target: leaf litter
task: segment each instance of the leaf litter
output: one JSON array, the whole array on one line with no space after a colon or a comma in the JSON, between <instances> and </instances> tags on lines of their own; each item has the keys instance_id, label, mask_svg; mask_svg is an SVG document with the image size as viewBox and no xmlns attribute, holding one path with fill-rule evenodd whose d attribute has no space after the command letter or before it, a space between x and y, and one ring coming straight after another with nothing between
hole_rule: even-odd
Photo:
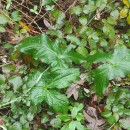
<instances>
[{"instance_id":1,"label":"leaf litter","mask_svg":"<svg viewBox=\"0 0 130 130\"><path fill-rule=\"evenodd\" d=\"M79 88L84 84L86 77L86 72L85 74L81 74L80 76L80 80L75 82L76 83L72 83L70 87L67 89L66 94L69 99L72 95L76 101L77 100L79 96Z\"/></svg>"}]
</instances>

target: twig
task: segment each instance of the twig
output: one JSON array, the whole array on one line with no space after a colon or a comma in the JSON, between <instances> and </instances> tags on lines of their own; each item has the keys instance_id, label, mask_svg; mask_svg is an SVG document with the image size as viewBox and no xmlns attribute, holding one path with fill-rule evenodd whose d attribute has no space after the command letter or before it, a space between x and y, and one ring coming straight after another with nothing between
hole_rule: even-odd
<instances>
[{"instance_id":1,"label":"twig","mask_svg":"<svg viewBox=\"0 0 130 130\"><path fill-rule=\"evenodd\" d=\"M77 0L75 0L64 13L67 13L69 9L73 7L77 2Z\"/></svg>"},{"instance_id":2,"label":"twig","mask_svg":"<svg viewBox=\"0 0 130 130\"><path fill-rule=\"evenodd\" d=\"M116 124L114 123L111 127L106 130L109 130Z\"/></svg>"}]
</instances>

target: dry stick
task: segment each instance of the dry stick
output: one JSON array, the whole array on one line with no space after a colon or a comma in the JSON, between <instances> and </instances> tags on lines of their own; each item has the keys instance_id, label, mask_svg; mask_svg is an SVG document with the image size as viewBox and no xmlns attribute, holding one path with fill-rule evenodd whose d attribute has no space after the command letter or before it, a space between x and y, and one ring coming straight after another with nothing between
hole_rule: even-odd
<instances>
[{"instance_id":1,"label":"dry stick","mask_svg":"<svg viewBox=\"0 0 130 130\"><path fill-rule=\"evenodd\" d=\"M4 12L0 9L0 10L6 17L10 19L12 23L17 24L16 22L12 20L10 16L9 16ZM39 32L32 30L31 29L32 32L39 33Z\"/></svg>"},{"instance_id":2,"label":"dry stick","mask_svg":"<svg viewBox=\"0 0 130 130\"><path fill-rule=\"evenodd\" d=\"M29 25L31 25L34 21L35 23L35 20L40 13L41 11L41 7L39 11L39 12L34 18Z\"/></svg>"},{"instance_id":3,"label":"dry stick","mask_svg":"<svg viewBox=\"0 0 130 130\"><path fill-rule=\"evenodd\" d=\"M36 22L43 18L47 13L47 11L45 14L41 16L37 21L36 19Z\"/></svg>"},{"instance_id":4,"label":"dry stick","mask_svg":"<svg viewBox=\"0 0 130 130\"><path fill-rule=\"evenodd\" d=\"M50 67L48 67L44 72L40 74L35 83L32 87L27 90L24 94L17 98L13 100L11 100L11 101L0 105L0 108L4 107L15 102L19 100L23 97L29 92L30 92L30 91L40 80L43 75Z\"/></svg>"},{"instance_id":5,"label":"dry stick","mask_svg":"<svg viewBox=\"0 0 130 130\"><path fill-rule=\"evenodd\" d=\"M74 6L77 2L77 0L76 0L73 2L74 3L69 6L69 8L63 13L67 13L70 8Z\"/></svg>"},{"instance_id":6,"label":"dry stick","mask_svg":"<svg viewBox=\"0 0 130 130\"><path fill-rule=\"evenodd\" d=\"M114 123L111 127L106 130L109 130L116 124Z\"/></svg>"},{"instance_id":7,"label":"dry stick","mask_svg":"<svg viewBox=\"0 0 130 130\"><path fill-rule=\"evenodd\" d=\"M11 4L11 7L19 11L20 12L31 21L34 20L32 18L20 10L16 8L17 7L13 5L13 7ZM42 33L42 31L38 24L34 21L35 25L37 26L41 33ZM6 3L5 0L4 2Z\"/></svg>"},{"instance_id":8,"label":"dry stick","mask_svg":"<svg viewBox=\"0 0 130 130\"><path fill-rule=\"evenodd\" d=\"M28 10L30 11L30 9L26 6L21 3L20 3L15 0L13 1L16 2L18 4L20 4L16 6L16 7L20 5L24 7ZM39 15L41 16L40 13Z\"/></svg>"}]
</instances>

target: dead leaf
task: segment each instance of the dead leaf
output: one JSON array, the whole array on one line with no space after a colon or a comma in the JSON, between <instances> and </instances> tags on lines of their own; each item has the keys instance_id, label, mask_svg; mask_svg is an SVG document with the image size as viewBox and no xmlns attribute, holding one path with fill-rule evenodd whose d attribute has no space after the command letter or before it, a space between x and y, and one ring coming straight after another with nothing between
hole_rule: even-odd
<instances>
[{"instance_id":1,"label":"dead leaf","mask_svg":"<svg viewBox=\"0 0 130 130\"><path fill-rule=\"evenodd\" d=\"M87 112L84 111L84 116L87 121L88 122L87 127L92 130L100 130L104 129L102 128L106 121L105 119L98 119L96 109L92 107L88 107L87 110Z\"/></svg>"},{"instance_id":2,"label":"dead leaf","mask_svg":"<svg viewBox=\"0 0 130 130\"><path fill-rule=\"evenodd\" d=\"M78 93L79 93L78 89L79 89L82 84L83 86L84 81L85 83L86 74L81 74L80 76L80 80L74 83L68 88L66 93L68 98L72 96L73 95L75 100L79 99L78 98Z\"/></svg>"},{"instance_id":3,"label":"dead leaf","mask_svg":"<svg viewBox=\"0 0 130 130\"><path fill-rule=\"evenodd\" d=\"M11 38L10 43L14 44L18 43L25 38L23 35L18 36L14 35L16 36L10 36L10 40Z\"/></svg>"},{"instance_id":4,"label":"dead leaf","mask_svg":"<svg viewBox=\"0 0 130 130\"><path fill-rule=\"evenodd\" d=\"M52 28L52 25L45 19L44 18L44 23L47 28Z\"/></svg>"},{"instance_id":5,"label":"dead leaf","mask_svg":"<svg viewBox=\"0 0 130 130\"><path fill-rule=\"evenodd\" d=\"M31 31L29 27L23 22L19 22L20 26L24 29L29 32Z\"/></svg>"},{"instance_id":6,"label":"dead leaf","mask_svg":"<svg viewBox=\"0 0 130 130\"><path fill-rule=\"evenodd\" d=\"M0 120L0 125L3 125L4 121L1 117Z\"/></svg>"},{"instance_id":7,"label":"dead leaf","mask_svg":"<svg viewBox=\"0 0 130 130\"><path fill-rule=\"evenodd\" d=\"M96 17L94 19L96 20L100 20L101 18L101 13L100 9L97 9L96 12Z\"/></svg>"}]
</instances>

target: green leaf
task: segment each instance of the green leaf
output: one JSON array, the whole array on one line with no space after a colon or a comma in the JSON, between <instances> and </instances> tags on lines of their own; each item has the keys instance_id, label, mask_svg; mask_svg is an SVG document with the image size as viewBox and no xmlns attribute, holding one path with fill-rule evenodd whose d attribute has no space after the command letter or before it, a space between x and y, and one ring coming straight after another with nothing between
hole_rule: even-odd
<instances>
[{"instance_id":1,"label":"green leaf","mask_svg":"<svg viewBox=\"0 0 130 130\"><path fill-rule=\"evenodd\" d=\"M20 123L19 122L15 122L12 126L9 127L9 130L22 130L22 127Z\"/></svg>"},{"instance_id":2,"label":"green leaf","mask_svg":"<svg viewBox=\"0 0 130 130\"><path fill-rule=\"evenodd\" d=\"M71 63L72 61L76 62L83 61L85 60L83 56L73 51L69 52L67 48L66 48L61 45L59 45L58 41L52 41L44 34L33 37L29 37L22 41L20 43L17 47L16 45L16 50L20 50L22 52L26 54L32 55L35 59L39 59L43 62L49 64L54 67L59 68L67 67L68 66L67 63Z\"/></svg>"},{"instance_id":3,"label":"green leaf","mask_svg":"<svg viewBox=\"0 0 130 130\"><path fill-rule=\"evenodd\" d=\"M37 87L33 89L31 93L31 99L35 104L36 105L44 101L48 103L48 105L52 107L56 112L66 113L68 109L68 105L69 103L67 97L65 95L61 94L58 92L54 90L49 90L39 87Z\"/></svg>"},{"instance_id":4,"label":"green leaf","mask_svg":"<svg viewBox=\"0 0 130 130\"><path fill-rule=\"evenodd\" d=\"M117 24L116 20L112 17L108 17L107 20L108 23L112 25L117 25Z\"/></svg>"},{"instance_id":5,"label":"green leaf","mask_svg":"<svg viewBox=\"0 0 130 130\"><path fill-rule=\"evenodd\" d=\"M70 34L66 36L66 39L69 41L78 45L80 44L80 42L79 38L72 34Z\"/></svg>"},{"instance_id":6,"label":"green leaf","mask_svg":"<svg viewBox=\"0 0 130 130\"><path fill-rule=\"evenodd\" d=\"M55 128L60 128L61 126L61 120L59 118L55 118L51 120L50 124Z\"/></svg>"},{"instance_id":7,"label":"green leaf","mask_svg":"<svg viewBox=\"0 0 130 130\"><path fill-rule=\"evenodd\" d=\"M96 10L97 7L96 6L92 4L87 4L89 5L85 5L83 8L83 12L86 14L90 13Z\"/></svg>"},{"instance_id":8,"label":"green leaf","mask_svg":"<svg viewBox=\"0 0 130 130\"><path fill-rule=\"evenodd\" d=\"M19 22L21 19L20 15L18 11L14 11L11 13L11 17L13 21Z\"/></svg>"},{"instance_id":9,"label":"green leaf","mask_svg":"<svg viewBox=\"0 0 130 130\"><path fill-rule=\"evenodd\" d=\"M45 90L45 92L46 100L45 98L46 102L50 105L49 106L53 107L53 109L57 112L66 113L68 109L68 105L69 103L67 97L65 95L61 94L58 92L54 90Z\"/></svg>"},{"instance_id":10,"label":"green leaf","mask_svg":"<svg viewBox=\"0 0 130 130\"><path fill-rule=\"evenodd\" d=\"M82 110L83 109L83 105L81 104L80 103L77 107L73 107L73 109L71 111L72 118L75 118L77 116L78 112Z\"/></svg>"},{"instance_id":11,"label":"green leaf","mask_svg":"<svg viewBox=\"0 0 130 130\"><path fill-rule=\"evenodd\" d=\"M76 6L72 8L71 7L70 13L73 14L79 15L80 14L82 10L80 6Z\"/></svg>"},{"instance_id":12,"label":"green leaf","mask_svg":"<svg viewBox=\"0 0 130 130\"><path fill-rule=\"evenodd\" d=\"M128 11L128 9L127 8L123 8L120 12L120 18L124 18L127 17Z\"/></svg>"},{"instance_id":13,"label":"green leaf","mask_svg":"<svg viewBox=\"0 0 130 130\"><path fill-rule=\"evenodd\" d=\"M116 123L119 119L119 114L118 113L114 113L113 115L115 119Z\"/></svg>"},{"instance_id":14,"label":"green leaf","mask_svg":"<svg viewBox=\"0 0 130 130\"><path fill-rule=\"evenodd\" d=\"M57 111L65 113L67 111L68 105L68 100L66 96L61 94L53 89L56 88L60 89L63 88L67 87L71 82L75 81L75 80L79 74L80 74L78 69L62 69L64 70L60 70L49 72L44 73L43 75L35 87L32 89L31 94L31 99L36 105L44 101L48 103L49 105L49 106L53 107L54 110ZM38 73L34 74L34 76L32 74L31 77L36 77L36 78L29 78L30 82L28 80L28 87L30 83L30 85L33 86L36 84L32 83L31 83L33 79L34 81L38 78L37 77L37 75L41 75Z\"/></svg>"},{"instance_id":15,"label":"green leaf","mask_svg":"<svg viewBox=\"0 0 130 130\"><path fill-rule=\"evenodd\" d=\"M9 80L9 81L13 86L14 91L16 92L20 87L21 86L23 85L23 82L21 77L19 76L15 77L11 77Z\"/></svg>"},{"instance_id":16,"label":"green leaf","mask_svg":"<svg viewBox=\"0 0 130 130\"><path fill-rule=\"evenodd\" d=\"M62 130L71 130L69 127L69 123L65 124L61 129Z\"/></svg>"},{"instance_id":17,"label":"green leaf","mask_svg":"<svg viewBox=\"0 0 130 130\"><path fill-rule=\"evenodd\" d=\"M115 30L113 26L106 22L105 22L103 28L103 32L108 36L110 36L108 37L112 40L115 40L116 39Z\"/></svg>"},{"instance_id":18,"label":"green leaf","mask_svg":"<svg viewBox=\"0 0 130 130\"><path fill-rule=\"evenodd\" d=\"M130 23L130 11L129 14L127 18L127 21L129 25Z\"/></svg>"},{"instance_id":19,"label":"green leaf","mask_svg":"<svg viewBox=\"0 0 130 130\"><path fill-rule=\"evenodd\" d=\"M87 23L87 17L83 16L79 18L79 22L83 25L86 25Z\"/></svg>"},{"instance_id":20,"label":"green leaf","mask_svg":"<svg viewBox=\"0 0 130 130\"><path fill-rule=\"evenodd\" d=\"M60 114L62 115L58 115L57 118L60 118L62 121L67 122L71 120L69 116L67 115L66 115Z\"/></svg>"},{"instance_id":21,"label":"green leaf","mask_svg":"<svg viewBox=\"0 0 130 130\"><path fill-rule=\"evenodd\" d=\"M94 76L96 84L96 90L99 95L103 95L102 94L108 85L109 80L111 80L117 77L124 77L128 74L130 73L130 59L129 61L130 57L130 50L126 48L126 47L122 45L123 46L116 46L115 51L114 49L114 54L110 57L107 59L105 59L106 63L103 63L105 64L99 66L95 71L94 69ZM99 61L101 61L101 59L99 56ZM95 57L96 61L98 60ZM104 58L106 58L105 56Z\"/></svg>"},{"instance_id":22,"label":"green leaf","mask_svg":"<svg viewBox=\"0 0 130 130\"><path fill-rule=\"evenodd\" d=\"M129 109L125 109L123 110L125 115L130 116L130 110Z\"/></svg>"},{"instance_id":23,"label":"green leaf","mask_svg":"<svg viewBox=\"0 0 130 130\"><path fill-rule=\"evenodd\" d=\"M49 88L57 88L59 89L68 87L72 82L76 80L76 79L80 74L79 69L75 69L71 68L72 69L65 69L54 71L44 73L41 78L37 84L37 86L39 86ZM36 72L35 72L32 74L30 74L28 79L27 84L28 87L32 87L36 85L36 81L42 73L38 71Z\"/></svg>"},{"instance_id":24,"label":"green leaf","mask_svg":"<svg viewBox=\"0 0 130 130\"><path fill-rule=\"evenodd\" d=\"M45 96L45 92L43 88L41 87L37 87L31 91L31 100L35 103L33 104L37 104L36 105L42 102L46 97Z\"/></svg>"},{"instance_id":25,"label":"green leaf","mask_svg":"<svg viewBox=\"0 0 130 130\"><path fill-rule=\"evenodd\" d=\"M107 5L107 0L96 0L96 6L100 8L100 10L103 10Z\"/></svg>"},{"instance_id":26,"label":"green leaf","mask_svg":"<svg viewBox=\"0 0 130 130\"><path fill-rule=\"evenodd\" d=\"M106 47L108 44L108 42L104 39L102 38L100 42L100 43L102 47Z\"/></svg>"},{"instance_id":27,"label":"green leaf","mask_svg":"<svg viewBox=\"0 0 130 130\"><path fill-rule=\"evenodd\" d=\"M75 130L76 128L76 126L75 121L71 121L69 124L69 129L71 130Z\"/></svg>"},{"instance_id":28,"label":"green leaf","mask_svg":"<svg viewBox=\"0 0 130 130\"><path fill-rule=\"evenodd\" d=\"M49 119L50 118L46 115L43 115L41 119L41 123L46 123Z\"/></svg>"},{"instance_id":29,"label":"green leaf","mask_svg":"<svg viewBox=\"0 0 130 130\"><path fill-rule=\"evenodd\" d=\"M58 29L60 29L63 25L63 21L65 17L65 15L62 11L58 10L54 10L53 9L52 14L54 18L54 20L56 23L55 27Z\"/></svg>"},{"instance_id":30,"label":"green leaf","mask_svg":"<svg viewBox=\"0 0 130 130\"><path fill-rule=\"evenodd\" d=\"M82 113L78 113L76 117L77 121L80 121L84 119L84 115Z\"/></svg>"},{"instance_id":31,"label":"green leaf","mask_svg":"<svg viewBox=\"0 0 130 130\"><path fill-rule=\"evenodd\" d=\"M121 119L120 121L122 128L127 129L125 130L130 130L130 122L129 118L127 119Z\"/></svg>"},{"instance_id":32,"label":"green leaf","mask_svg":"<svg viewBox=\"0 0 130 130\"><path fill-rule=\"evenodd\" d=\"M57 88L59 89L68 87L70 84L71 83L76 80L76 79L79 75L80 73L78 69L63 69L61 70L62 69L58 70L55 72L56 71L46 73L42 76L41 81L42 82L43 82L42 86L44 87L44 86L48 88Z\"/></svg>"},{"instance_id":33,"label":"green leaf","mask_svg":"<svg viewBox=\"0 0 130 130\"><path fill-rule=\"evenodd\" d=\"M108 121L111 125L115 123L116 121L115 117L112 115L109 117L108 116Z\"/></svg>"},{"instance_id":34,"label":"green leaf","mask_svg":"<svg viewBox=\"0 0 130 130\"><path fill-rule=\"evenodd\" d=\"M2 85L5 81L6 80L4 75L1 75L0 73L0 85Z\"/></svg>"},{"instance_id":35,"label":"green leaf","mask_svg":"<svg viewBox=\"0 0 130 130\"><path fill-rule=\"evenodd\" d=\"M118 10L113 10L110 14L116 21L118 19L120 14Z\"/></svg>"},{"instance_id":36,"label":"green leaf","mask_svg":"<svg viewBox=\"0 0 130 130\"><path fill-rule=\"evenodd\" d=\"M129 7L130 7L130 1L128 0L123 0L124 4L128 5L126 6Z\"/></svg>"},{"instance_id":37,"label":"green leaf","mask_svg":"<svg viewBox=\"0 0 130 130\"><path fill-rule=\"evenodd\" d=\"M4 25L7 24L8 20L7 17L2 14L0 14L0 24Z\"/></svg>"},{"instance_id":38,"label":"green leaf","mask_svg":"<svg viewBox=\"0 0 130 130\"><path fill-rule=\"evenodd\" d=\"M85 130L85 128L80 122L76 121L71 121L69 124L69 130L77 130L75 129L80 130ZM66 128L66 130L67 130L67 129Z\"/></svg>"},{"instance_id":39,"label":"green leaf","mask_svg":"<svg viewBox=\"0 0 130 130\"><path fill-rule=\"evenodd\" d=\"M2 26L0 26L0 32L6 32L5 28Z\"/></svg>"},{"instance_id":40,"label":"green leaf","mask_svg":"<svg viewBox=\"0 0 130 130\"><path fill-rule=\"evenodd\" d=\"M104 110L106 111L102 112L102 116L106 118L110 117L112 114L113 113L109 110Z\"/></svg>"}]
</instances>

